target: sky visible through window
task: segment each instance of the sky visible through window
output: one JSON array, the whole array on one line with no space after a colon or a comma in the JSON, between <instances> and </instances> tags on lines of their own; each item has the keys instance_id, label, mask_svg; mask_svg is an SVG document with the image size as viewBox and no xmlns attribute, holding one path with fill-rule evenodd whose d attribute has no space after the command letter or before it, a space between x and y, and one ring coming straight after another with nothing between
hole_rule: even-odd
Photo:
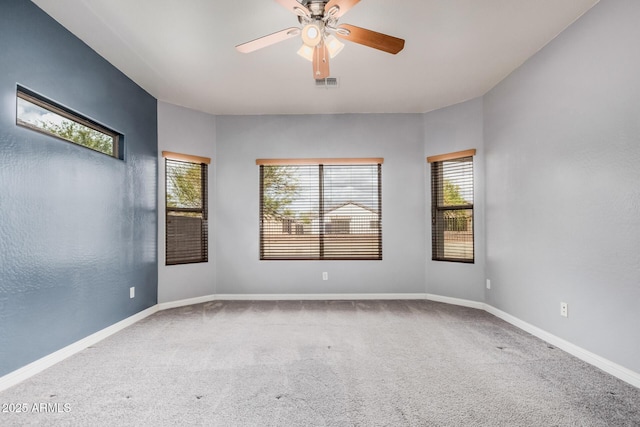
<instances>
[{"instance_id":1,"label":"sky visible through window","mask_svg":"<svg viewBox=\"0 0 640 427\"><path fill-rule=\"evenodd\" d=\"M65 122L72 122L72 121L52 112L21 98L18 98L17 111L17 118L21 121L37 127L41 127L41 123L46 123L56 125L61 125Z\"/></svg>"}]
</instances>

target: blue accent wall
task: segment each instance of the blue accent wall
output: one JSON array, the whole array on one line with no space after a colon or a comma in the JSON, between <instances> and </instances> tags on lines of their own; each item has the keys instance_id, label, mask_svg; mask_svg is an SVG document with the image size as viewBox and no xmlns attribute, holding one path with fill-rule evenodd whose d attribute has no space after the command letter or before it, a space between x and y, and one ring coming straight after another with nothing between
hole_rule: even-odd
<instances>
[{"instance_id":1,"label":"blue accent wall","mask_svg":"<svg viewBox=\"0 0 640 427\"><path fill-rule=\"evenodd\" d=\"M25 0L3 0L0 4L0 377L155 304L157 300L157 101L32 3ZM18 84L124 134L124 160L120 160L16 125L16 88ZM129 287L136 287L135 299L129 299Z\"/></svg>"}]
</instances>

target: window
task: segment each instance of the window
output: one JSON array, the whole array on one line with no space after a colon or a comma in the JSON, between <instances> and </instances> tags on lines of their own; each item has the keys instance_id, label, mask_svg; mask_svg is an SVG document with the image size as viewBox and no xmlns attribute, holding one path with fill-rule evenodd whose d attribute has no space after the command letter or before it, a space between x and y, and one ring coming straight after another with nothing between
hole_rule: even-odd
<instances>
[{"instance_id":1,"label":"window","mask_svg":"<svg viewBox=\"0 0 640 427\"><path fill-rule=\"evenodd\" d=\"M431 164L432 205L432 260L474 263L474 231L473 227L474 207L474 193L473 158L476 150L469 150L460 152L430 157L426 160Z\"/></svg>"},{"instance_id":2,"label":"window","mask_svg":"<svg viewBox=\"0 0 640 427\"><path fill-rule=\"evenodd\" d=\"M122 158L119 145L122 139L121 135L98 124L89 119L67 109L23 88L17 87L16 121L18 125L80 145L116 158Z\"/></svg>"},{"instance_id":3,"label":"window","mask_svg":"<svg viewBox=\"0 0 640 427\"><path fill-rule=\"evenodd\" d=\"M382 260L382 228L381 167L383 158L371 159L317 159L257 160L260 170L260 260Z\"/></svg>"},{"instance_id":4,"label":"window","mask_svg":"<svg viewBox=\"0 0 640 427\"><path fill-rule=\"evenodd\" d=\"M166 216L166 265L208 262L208 221L207 186L207 170L210 159L206 158L166 152L162 153L165 160Z\"/></svg>"}]
</instances>

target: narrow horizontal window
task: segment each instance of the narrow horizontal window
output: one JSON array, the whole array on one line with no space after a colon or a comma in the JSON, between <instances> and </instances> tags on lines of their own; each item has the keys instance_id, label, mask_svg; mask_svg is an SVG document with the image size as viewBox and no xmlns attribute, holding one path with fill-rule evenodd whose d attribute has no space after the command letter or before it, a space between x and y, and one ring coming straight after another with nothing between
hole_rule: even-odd
<instances>
[{"instance_id":1,"label":"narrow horizontal window","mask_svg":"<svg viewBox=\"0 0 640 427\"><path fill-rule=\"evenodd\" d=\"M121 135L63 107L21 88L17 89L17 100L16 121L18 125L68 141L113 157L120 158L121 151L119 145L121 141Z\"/></svg>"},{"instance_id":2,"label":"narrow horizontal window","mask_svg":"<svg viewBox=\"0 0 640 427\"><path fill-rule=\"evenodd\" d=\"M208 262L208 234L207 163L178 160L165 157L166 211L166 265Z\"/></svg>"},{"instance_id":3,"label":"narrow horizontal window","mask_svg":"<svg viewBox=\"0 0 640 427\"><path fill-rule=\"evenodd\" d=\"M346 159L327 159L331 164L326 164L316 158L297 162L288 160L283 162L258 160L260 167L260 260L382 260L382 235L381 158L377 164L360 163L356 158L351 165Z\"/></svg>"},{"instance_id":4,"label":"narrow horizontal window","mask_svg":"<svg viewBox=\"0 0 640 427\"><path fill-rule=\"evenodd\" d=\"M474 263L474 193L473 156L475 149L464 152L454 153L450 155L435 156L428 159L431 164L432 208L432 260Z\"/></svg>"}]
</instances>

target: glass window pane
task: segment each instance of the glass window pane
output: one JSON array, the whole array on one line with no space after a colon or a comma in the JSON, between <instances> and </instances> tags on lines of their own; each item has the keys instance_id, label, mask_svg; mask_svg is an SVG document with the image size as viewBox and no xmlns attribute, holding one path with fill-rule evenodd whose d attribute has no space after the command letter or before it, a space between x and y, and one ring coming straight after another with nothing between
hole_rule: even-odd
<instances>
[{"instance_id":1,"label":"glass window pane","mask_svg":"<svg viewBox=\"0 0 640 427\"><path fill-rule=\"evenodd\" d=\"M85 119L80 117L72 118L70 113L64 112L57 107L42 100L37 99L27 94L18 91L16 116L18 124L68 141L94 150L112 156L116 156L117 136L113 133L99 130L84 123Z\"/></svg>"},{"instance_id":2,"label":"glass window pane","mask_svg":"<svg viewBox=\"0 0 640 427\"><path fill-rule=\"evenodd\" d=\"M441 261L474 262L473 204L474 195L473 172L473 157L465 157L457 159L432 162L432 259Z\"/></svg>"},{"instance_id":3,"label":"glass window pane","mask_svg":"<svg viewBox=\"0 0 640 427\"><path fill-rule=\"evenodd\" d=\"M260 258L264 260L287 259L382 259L381 238L381 195L379 189L380 165L365 164L361 165L285 165L279 166L261 165L261 189Z\"/></svg>"}]
</instances>

